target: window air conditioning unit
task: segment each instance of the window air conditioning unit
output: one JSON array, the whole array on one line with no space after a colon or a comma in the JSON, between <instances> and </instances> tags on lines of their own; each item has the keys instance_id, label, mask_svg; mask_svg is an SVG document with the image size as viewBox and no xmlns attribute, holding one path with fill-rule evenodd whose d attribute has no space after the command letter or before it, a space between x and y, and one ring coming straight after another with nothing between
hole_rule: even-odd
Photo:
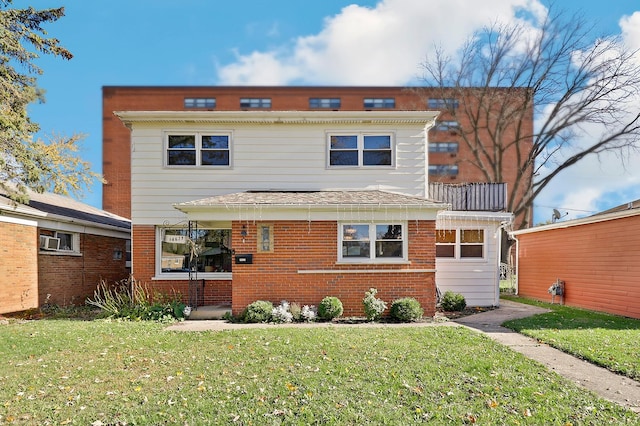
<instances>
[{"instance_id":1,"label":"window air conditioning unit","mask_svg":"<svg viewBox=\"0 0 640 426\"><path fill-rule=\"evenodd\" d=\"M48 236L41 235L40 238L40 248L44 250L51 250L55 251L59 250L60 243L60 239Z\"/></svg>"}]
</instances>

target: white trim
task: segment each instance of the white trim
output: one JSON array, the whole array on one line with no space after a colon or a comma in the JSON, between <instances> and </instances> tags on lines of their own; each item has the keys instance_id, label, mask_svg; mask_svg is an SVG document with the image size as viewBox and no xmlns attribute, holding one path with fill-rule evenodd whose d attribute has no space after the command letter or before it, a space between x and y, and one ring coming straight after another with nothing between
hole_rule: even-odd
<instances>
[{"instance_id":1,"label":"white trim","mask_svg":"<svg viewBox=\"0 0 640 426\"><path fill-rule=\"evenodd\" d=\"M208 281L225 280L232 280L232 272L209 273L205 272L198 272L197 275L196 280L200 280L204 279ZM188 273L173 273L169 277L169 273L165 273L161 275L157 274L150 279L153 281L187 281L189 278Z\"/></svg>"},{"instance_id":2,"label":"white trim","mask_svg":"<svg viewBox=\"0 0 640 426\"><path fill-rule=\"evenodd\" d=\"M22 225L28 226L37 227L38 225L37 221L30 220L18 218L10 216L6 216L2 214L0 214L0 222Z\"/></svg>"},{"instance_id":3,"label":"white trim","mask_svg":"<svg viewBox=\"0 0 640 426\"><path fill-rule=\"evenodd\" d=\"M437 269L362 269L352 270L331 269L327 270L298 270L297 272L300 274L354 274L377 273L435 273Z\"/></svg>"},{"instance_id":4,"label":"white trim","mask_svg":"<svg viewBox=\"0 0 640 426\"><path fill-rule=\"evenodd\" d=\"M326 146L326 169L331 170L358 169L397 169L397 164L396 160L397 152L396 132L382 131L376 132L372 131L352 130L354 131L346 130L333 131L329 130L325 132ZM388 136L390 145L389 149L391 156L391 164L387 165L364 165L364 154L367 150L364 149L364 139L368 136ZM357 151L357 164L353 165L330 165L332 151ZM356 136L356 149L331 149L331 136Z\"/></svg>"},{"instance_id":5,"label":"white trim","mask_svg":"<svg viewBox=\"0 0 640 426\"><path fill-rule=\"evenodd\" d=\"M601 214L584 218L572 220L546 225L529 228L510 232L510 235L520 235L539 232L556 229L563 229L583 225L591 224L613 220L640 215L640 209L635 208L627 210L605 214Z\"/></svg>"},{"instance_id":6,"label":"white trim","mask_svg":"<svg viewBox=\"0 0 640 426\"><path fill-rule=\"evenodd\" d=\"M405 263L409 262L408 255L408 238L407 234L408 228L406 221L386 222L382 221L376 222L348 221L341 221L337 223L337 263L344 264L390 264ZM401 243L402 241L402 257L381 257L377 256L376 251L377 233L375 228L379 225L400 225L402 234ZM343 252L343 241L349 241L344 238L343 229L345 225L364 226L368 226L368 238L363 241L369 241L369 256L344 257Z\"/></svg>"},{"instance_id":7,"label":"white trim","mask_svg":"<svg viewBox=\"0 0 640 426\"><path fill-rule=\"evenodd\" d=\"M163 129L163 168L171 170L178 169L189 169L193 170L193 168L211 170L227 170L232 169L233 159L233 131L229 130L223 130L213 129L209 130L200 128L198 129ZM228 146L227 150L229 154L229 164L223 165L202 165L202 136L228 136ZM172 165L168 164L169 156L168 157L169 147L169 136L194 136L194 140L195 164L184 165L180 164L176 165Z\"/></svg>"}]
</instances>

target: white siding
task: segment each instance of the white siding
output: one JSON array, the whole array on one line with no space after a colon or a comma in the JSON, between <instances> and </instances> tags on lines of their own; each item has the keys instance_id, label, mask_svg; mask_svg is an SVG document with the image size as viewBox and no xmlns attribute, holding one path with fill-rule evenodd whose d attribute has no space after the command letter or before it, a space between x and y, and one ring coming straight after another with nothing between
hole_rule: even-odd
<instances>
[{"instance_id":1,"label":"white siding","mask_svg":"<svg viewBox=\"0 0 640 426\"><path fill-rule=\"evenodd\" d=\"M453 292L462 294L466 300L467 306L499 306L499 253L500 237L496 234L500 223L475 223L467 221L450 221L450 227L461 227L467 229L485 229L485 247L486 253L485 258L476 260L468 259L457 260L453 259L436 258L436 284L442 294L449 290Z\"/></svg>"},{"instance_id":2,"label":"white siding","mask_svg":"<svg viewBox=\"0 0 640 426\"><path fill-rule=\"evenodd\" d=\"M160 224L164 221L184 220L184 215L171 206L176 203L249 190L275 190L382 189L417 196L425 196L425 139L421 135L425 124L370 125L366 128L357 124L306 125L296 124L241 124L233 125L191 124L173 124L169 127L162 127L158 124L137 123L132 129L132 170L131 179L132 201L132 219L134 224ZM395 168L327 168L327 133L332 131L349 132L391 132L395 140ZM231 168L164 167L165 131L231 132Z\"/></svg>"}]
</instances>

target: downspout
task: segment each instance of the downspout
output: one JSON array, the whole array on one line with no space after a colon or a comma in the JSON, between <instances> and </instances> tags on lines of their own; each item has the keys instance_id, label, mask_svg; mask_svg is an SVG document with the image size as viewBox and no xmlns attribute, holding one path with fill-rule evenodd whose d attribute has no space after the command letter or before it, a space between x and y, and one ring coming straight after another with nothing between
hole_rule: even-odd
<instances>
[{"instance_id":1,"label":"downspout","mask_svg":"<svg viewBox=\"0 0 640 426\"><path fill-rule=\"evenodd\" d=\"M515 270L516 274L515 285L515 295L518 295L519 291L518 292L519 286L519 241L517 237L513 234L510 234L510 237L514 239L516 243L516 249Z\"/></svg>"}]
</instances>

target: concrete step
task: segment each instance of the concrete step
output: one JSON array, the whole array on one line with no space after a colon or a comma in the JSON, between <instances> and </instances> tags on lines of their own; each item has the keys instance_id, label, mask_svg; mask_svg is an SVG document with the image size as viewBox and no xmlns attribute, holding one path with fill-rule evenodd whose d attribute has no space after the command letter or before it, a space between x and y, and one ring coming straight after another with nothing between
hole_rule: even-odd
<instances>
[{"instance_id":1,"label":"concrete step","mask_svg":"<svg viewBox=\"0 0 640 426\"><path fill-rule=\"evenodd\" d=\"M210 306L201 306L196 309L192 309L191 313L187 319L188 320L207 320L222 319L226 313L231 314L231 305L212 305Z\"/></svg>"}]
</instances>

